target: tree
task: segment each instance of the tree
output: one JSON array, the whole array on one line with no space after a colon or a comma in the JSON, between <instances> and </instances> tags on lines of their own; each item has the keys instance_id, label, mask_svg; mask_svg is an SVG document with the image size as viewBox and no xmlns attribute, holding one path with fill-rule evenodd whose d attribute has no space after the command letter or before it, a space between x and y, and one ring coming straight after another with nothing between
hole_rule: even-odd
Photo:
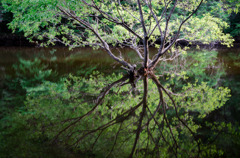
<instances>
[{"instance_id":1,"label":"tree","mask_svg":"<svg viewBox=\"0 0 240 158\"><path fill-rule=\"evenodd\" d=\"M97 128L91 130L74 128L77 123L81 122L84 127L88 125L88 120L82 121L96 112L96 108L100 108L102 101L114 86L127 80L126 76L117 80L105 88L95 100L96 104L84 109L85 113L81 113L81 115L70 119L66 119L62 122L67 122L55 136L52 142L55 143L61 140L58 138L64 134L66 145L70 140L71 144L70 147L82 148L78 144L85 138L93 134L97 135L96 139L92 143L92 149L104 131L120 123L119 129L116 133L114 142L108 156L111 154L115 146L119 132L123 125L128 129L124 123L130 119L137 128L131 130L135 137L129 145L130 150L129 157L133 157L135 152L140 153L142 149L145 155L151 155L159 156L159 151L162 150L164 154L168 154L177 157L182 154L200 157L202 149L209 151L201 145L195 134L197 127L189 116L184 113L180 115L180 106L186 102L190 110L198 109L200 107L194 107L195 103L190 101L199 101L206 96L201 89L206 89L211 92L215 91L202 84L201 86L189 85L184 88L190 90L189 97L172 97L167 89L164 88L153 73L153 70L161 60L163 60L162 56L168 52L174 52L172 58L176 58L185 51L176 46L176 42L183 40L197 44L198 42L209 43L213 41L220 41L230 47L233 41L230 35L222 33L222 28L227 27L226 23L207 14L200 18L193 15L195 14L204 0L174 1L170 0L156 1L138 0L137 2L129 0L123 1L116 1L82 0L80 1L64 0L57 1L41 0L36 2L31 0L17 1L13 1L3 0L3 6L14 13L14 20L8 25L14 30L18 29L25 32L25 36L29 37L30 40L45 40L41 45L45 46L59 42L71 47L90 46L94 48L102 48L116 61L123 65L130 75L129 82L121 84L121 87L126 84L131 83L133 89L135 89L135 79L143 78L143 91L141 99L135 99L138 103L134 106L128 109L124 109L120 112L115 112L114 117L110 119L105 112L107 105L102 108L104 114L95 120L100 124ZM129 47L133 49L142 61L142 65L136 73L136 65L127 62L119 56L118 57L112 53L111 46ZM224 104L228 91L227 89L223 89L210 94L215 96L210 99L204 100L207 105L216 104ZM151 109L149 105L148 95L157 96L149 92L148 87L157 86L156 92L159 103ZM155 146L144 145L144 148L135 149L143 141L139 134L145 135ZM153 59L149 58L149 46L153 46L158 48L158 53L154 55ZM170 106L176 117L170 119L166 113L166 106ZM67 92L64 92L63 99L70 99L71 95ZM204 117L204 113L209 113L208 109L217 108L213 106L201 113L200 117ZM196 87L201 93L194 93L193 87ZM102 116L108 118L101 123ZM188 137L187 141L179 138L182 137ZM83 131L77 137L76 132ZM216 94L221 96L216 100ZM152 132L158 132L153 137ZM137 109L142 106L142 111ZM179 14L174 14L175 10ZM149 77L152 81L148 82ZM193 146L186 142L189 141ZM56 103L62 100L56 100ZM137 117L137 121L133 120ZM176 128L172 127L176 124ZM186 147L183 143L187 143Z\"/></svg>"},{"instance_id":2,"label":"tree","mask_svg":"<svg viewBox=\"0 0 240 158\"><path fill-rule=\"evenodd\" d=\"M80 1L52 1L42 0L38 2L27 0L21 2L4 0L3 6L14 13L14 19L8 26L14 30L18 29L25 32L25 36L31 40L35 39L48 41L41 45L53 44L57 41L71 47L90 46L97 48L100 47L104 48L109 55L115 60L131 71L135 70L133 64L128 63L119 57L115 56L111 51L110 44L114 46L118 45L131 47L138 55L143 62L144 71L150 71L156 66L159 61L161 56L167 52L176 42L182 39L188 40L191 42L203 42L208 43L214 41L220 41L224 44L230 46L233 41L229 34L222 34L222 29L228 25L219 19L215 18L208 14L202 18L192 17L204 0L193 0L185 2L168 0L162 1L126 1L88 1L84 0ZM158 52L151 61L149 58L149 46L159 47ZM159 40L160 46L156 44L156 39ZM177 11L177 15L173 14ZM186 26L183 25L188 22Z\"/></svg>"}]
</instances>

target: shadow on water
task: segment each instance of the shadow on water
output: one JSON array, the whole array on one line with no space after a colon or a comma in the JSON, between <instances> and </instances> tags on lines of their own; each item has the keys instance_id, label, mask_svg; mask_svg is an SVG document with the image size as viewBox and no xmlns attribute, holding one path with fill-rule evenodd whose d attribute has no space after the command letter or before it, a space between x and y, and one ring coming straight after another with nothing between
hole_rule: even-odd
<instances>
[{"instance_id":1,"label":"shadow on water","mask_svg":"<svg viewBox=\"0 0 240 158\"><path fill-rule=\"evenodd\" d=\"M50 157L215 157L221 156L226 157L239 155L237 143L239 139L238 124L239 120L235 110L239 108L238 96L239 78L239 54L219 51L188 52L184 58L180 57L173 60L163 60L154 72L142 76L136 73L134 77L119 70L119 66L115 64L109 67L113 60L97 52L87 49L82 50L74 50L70 53L64 48L58 48L54 51L49 49L40 49L40 52L26 48L25 52L9 53L10 49L6 48L0 54L7 58L1 60L1 118L0 152L2 157ZM133 60L130 52L126 49L121 56L129 55L129 61ZM231 88L231 100L229 89L224 87ZM114 69L118 70L113 73Z\"/></svg>"}]
</instances>

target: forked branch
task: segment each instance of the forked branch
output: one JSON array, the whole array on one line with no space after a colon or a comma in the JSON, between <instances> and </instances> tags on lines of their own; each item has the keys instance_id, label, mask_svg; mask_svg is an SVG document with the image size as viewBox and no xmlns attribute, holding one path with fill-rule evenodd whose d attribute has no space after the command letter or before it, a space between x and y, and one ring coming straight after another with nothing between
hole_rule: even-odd
<instances>
[{"instance_id":1,"label":"forked branch","mask_svg":"<svg viewBox=\"0 0 240 158\"><path fill-rule=\"evenodd\" d=\"M133 67L128 63L122 59L119 58L114 55L111 51L109 46L107 42L105 42L98 32L95 30L94 29L91 25L91 24L86 21L83 20L78 17L69 11L68 11L65 9L61 7L58 7L59 10L66 16L74 20L75 20L86 27L87 28L93 33L94 33L96 37L100 40L103 46L103 47L107 52L111 58L112 58L116 61L120 63L124 66L128 68L133 69Z\"/></svg>"},{"instance_id":2,"label":"forked branch","mask_svg":"<svg viewBox=\"0 0 240 158\"><path fill-rule=\"evenodd\" d=\"M163 47L164 45L164 43L166 36L165 34L164 37L161 41L161 46L158 51L157 55L149 65L150 70L151 69L155 68L155 66L156 66L158 62L160 57L168 51L176 41L178 38L182 27L185 22L191 17L192 17L193 14L196 13L196 12L199 8L201 5L203 1L204 0L201 0L201 1L194 11L192 11L192 12L186 19L182 21L174 38L169 45L165 48ZM165 33L167 32L168 28L168 22L165 22L167 23L165 29ZM171 16L169 15L168 19L166 20L170 21L169 20ZM172 11L173 13L173 10Z\"/></svg>"}]
</instances>

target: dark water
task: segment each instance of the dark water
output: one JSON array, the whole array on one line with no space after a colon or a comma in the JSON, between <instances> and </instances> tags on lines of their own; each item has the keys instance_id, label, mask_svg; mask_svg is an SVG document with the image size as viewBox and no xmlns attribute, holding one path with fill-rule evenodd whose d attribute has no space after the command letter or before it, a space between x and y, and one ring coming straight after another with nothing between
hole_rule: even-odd
<instances>
[{"instance_id":1,"label":"dark water","mask_svg":"<svg viewBox=\"0 0 240 158\"><path fill-rule=\"evenodd\" d=\"M218 59L222 60L222 62L223 60L225 65L226 71L226 73L231 76L238 75L240 74L240 49L238 46L237 48L221 49L217 50L218 52Z\"/></svg>"},{"instance_id":2,"label":"dark water","mask_svg":"<svg viewBox=\"0 0 240 158\"><path fill-rule=\"evenodd\" d=\"M231 95L232 95L230 99L226 104L225 107L227 108L224 110L229 109L230 111L229 115L232 117L225 117L226 120L236 122L234 123L239 123L240 121L240 114L239 116L240 108L240 62L240 49L238 48L232 48L230 49L226 49L218 50L218 58L223 61L225 69L226 75L225 75L221 78L222 80L222 85L230 88L231 90ZM227 111L224 112L227 113Z\"/></svg>"},{"instance_id":3,"label":"dark water","mask_svg":"<svg viewBox=\"0 0 240 158\"><path fill-rule=\"evenodd\" d=\"M103 72L107 72L111 73L115 69L121 66L117 63L102 49L94 50L90 48L78 48L71 50L67 48L60 47L50 48L44 48L22 47L0 47L0 66L2 71L4 70L6 74L14 75L14 70L12 69L12 65L18 62L20 58L27 60L33 60L36 58L40 59L44 63L48 64L50 68L57 71L60 75L67 74L74 72L77 68L83 64L87 67L93 66L97 66L97 69ZM115 55L120 57L121 56L130 63L139 60L134 51L130 49L126 48L124 49L119 49L121 52L121 54L115 49L112 50ZM152 54L158 51L154 49L150 49ZM54 60L55 65L52 65L51 59L55 59ZM54 50L53 54L49 53Z\"/></svg>"},{"instance_id":4,"label":"dark water","mask_svg":"<svg viewBox=\"0 0 240 158\"><path fill-rule=\"evenodd\" d=\"M71 73L78 76L84 76L84 73L90 70L96 70L104 73L105 74L112 74L112 72L120 72L125 73L125 70L120 68L121 65L116 62L103 50L94 50L90 48L79 48L71 50L63 47L47 48L19 47L0 47L0 75L2 81L5 77L16 78L20 76L28 75L27 80L33 78L38 69L29 76L29 69L24 72L15 68L21 66L20 59L27 61L33 61L36 59L40 61L42 65L31 65L27 68L31 69L36 67L42 70L51 70L55 73L52 77L48 77L47 80L56 80L61 77ZM237 118L238 107L240 99L240 94L238 90L240 87L240 48L236 43L234 48L215 48L211 50L206 50L198 51L197 55L192 54L193 57L189 58L185 62L193 63L198 62L207 62L204 67L194 67L197 69L204 68L207 76L217 76L216 70L221 69L217 72L221 75L211 80L220 80L216 83L219 86L229 87L231 90L232 99L227 103L234 104L232 111ZM121 56L129 62L141 66L141 63L136 53L130 49L126 48L120 49L121 55L117 49L112 50L116 56ZM169 61L168 67L161 63L159 68L155 73L160 76L165 71L180 71L179 67L184 66L180 61ZM150 47L150 57L157 53L156 49ZM210 60L206 57L213 55L213 56ZM197 58L201 58L203 59L198 61ZM199 53L205 55L198 56ZM215 66L211 64L215 62ZM195 71L191 72L195 74Z\"/></svg>"},{"instance_id":5,"label":"dark water","mask_svg":"<svg viewBox=\"0 0 240 158\"><path fill-rule=\"evenodd\" d=\"M31 69L36 67L42 70L50 70L56 74L48 78L48 80L55 80L70 73L79 76L84 76L84 71L95 70L102 72L105 74L112 74L112 72L120 73L119 72L125 73L125 70L120 68L121 65L113 60L104 50L94 50L91 48L78 48L71 50L63 47L47 48L19 47L0 47L0 74L1 79L8 77L13 78L19 77L23 71L15 68L21 66L21 62L18 62L22 59L25 61L33 61L36 59L40 61L42 65L31 65L27 68ZM240 89L240 47L236 43L234 48L215 48L211 50L207 50L197 51L198 53L190 55L185 62L193 63L200 62L206 62L204 67L199 67L197 66L194 68L199 69L204 68L206 75L210 76L217 75L215 70L221 69L217 78L219 86L228 87L232 89L232 95L237 97L240 93L235 89ZM128 48L120 49L121 55L117 49L111 49L116 56L121 56L130 63L137 64L139 68L142 64L139 59L139 58L135 52ZM162 62L156 72L155 70L156 75L160 75L166 71L180 71L179 67L189 66L190 65L180 63L183 61L179 60L180 61L168 61L168 66ZM157 51L157 49L150 48L150 59ZM36 72L32 72L32 76L28 76L28 80L32 78L38 70ZM23 76L29 74L29 72L24 72ZM208 55L213 57L208 59ZM187 70L191 71L190 69L184 68ZM197 59L202 57L202 60ZM205 54L199 56L198 54Z\"/></svg>"},{"instance_id":6,"label":"dark water","mask_svg":"<svg viewBox=\"0 0 240 158\"><path fill-rule=\"evenodd\" d=\"M59 47L53 48L44 48L22 47L0 47L0 64L1 72L10 75L14 75L15 73L12 66L19 61L19 57L25 60L33 60L36 58L40 59L44 63L45 63L52 69L56 70L60 75L71 73L76 69L82 65L89 66L97 66L98 70L111 73L115 69L119 68L121 66L111 58L109 56L104 50L93 50L90 48L77 48L73 50L69 50L68 48ZM240 49L237 44L235 48L230 48L226 49L226 48L213 49L218 52L217 60L220 60L224 62L226 70L226 73L233 75L239 75L240 71L239 70L239 57ZM136 61L140 61L136 53L130 49L125 48L120 50L122 54L121 54L115 49L113 49L113 53L117 56L123 56L125 60L131 63L135 63ZM150 58L158 51L153 48L150 48ZM49 53L54 50L53 54ZM137 64L141 64L140 62Z\"/></svg>"},{"instance_id":7,"label":"dark water","mask_svg":"<svg viewBox=\"0 0 240 158\"><path fill-rule=\"evenodd\" d=\"M68 106L74 105L75 101L79 104L74 98L75 97L79 100L83 98L88 99L96 96L95 92L104 92L110 85L126 81L127 78L119 79L115 76L109 77L113 72L120 73L127 73L121 69L119 64L109 57L107 53L102 50L93 50L90 48L82 48L71 50L67 48L39 48L17 47L0 47L0 90L1 94L0 99L0 114L1 122L6 123L11 113L16 111L25 115L29 114L25 108L25 104L32 104L33 107L40 105L42 101L47 102L43 105L50 109L46 112L51 112L51 108L57 105L63 105L62 111L62 115L65 116L65 112L64 108L69 108ZM206 82L211 87L229 87L231 90L231 98L226 102L224 106L213 111L202 120L194 119L195 122L203 126L202 130L198 130L198 137L202 139L203 143L207 144L209 138L217 138L219 134L216 134L207 127L204 126L204 122L207 121L212 123L219 122L231 123L237 129L240 122L240 91L240 49L236 48L226 49L221 48L213 50L189 51L185 61L182 57L172 61L161 62L155 72L159 80L164 84L170 83L171 90L176 93L180 90L182 86L188 82L194 82L195 79ZM49 99L47 93L41 98L41 88L40 84L44 82L45 88L48 87L55 89L61 96L63 87L60 83L58 88L54 87L54 83L49 83L48 81L58 82L63 77L67 77L70 73L76 76L83 76L87 73L92 72L92 70L98 70L108 77L101 77L99 81L90 82L91 87L82 79L83 84L78 86L82 88L76 90L82 92L79 94L72 93L70 97L66 95L58 101L59 96L54 93ZM131 107L139 101L137 96L142 93L141 86L139 90L129 93L127 89L121 91L121 95L114 96L119 90L113 90L109 92L111 99L102 103L111 110L105 113L112 119L111 106L116 107L115 103L120 100L119 107L126 102L126 105ZM239 155L235 150L240 147L235 143L240 137L234 137L230 136L225 136L223 140L228 142L230 145L215 140L218 150L223 150L225 157ZM129 62L141 65L137 56L131 49L120 49L121 54L116 50L112 50L116 56L121 56ZM17 137L13 139L10 137L14 134L3 133L10 138L5 144L10 144L4 150L10 153L15 147L16 138L25 138L24 134L26 133L27 128L20 128L13 131L18 133ZM184 72L190 77L189 79L173 80L169 80L168 72L171 76L171 72L177 73ZM92 116L81 124L83 127L86 123L87 130L91 129L89 125L94 128L94 122L90 120L96 116ZM38 119L34 117L31 119L26 119L34 132L38 131L34 121ZM173 114L170 107L167 111L169 122ZM126 127L127 131L123 131L122 137L129 135L131 130ZM45 143L45 137L38 140L35 144L39 145L41 141ZM103 147L101 143L107 144L104 139L100 140L98 147ZM151 56L158 50L150 48ZM41 102L34 103L34 97L38 98ZM77 108L73 106L69 109L72 113ZM8 126L2 125L4 130L8 129L13 125ZM151 106L155 109L156 100L154 100ZM95 91L91 91L92 86L96 84ZM101 115L99 124L105 120ZM105 157L104 151L98 153L104 153L97 157ZM108 141L113 139L110 132ZM53 129L56 134L61 129ZM46 120L47 124L49 121L47 117L42 117ZM151 93L156 88L148 89ZM27 97L30 101L24 104ZM74 92L72 88L66 92ZM38 107L41 115L42 107ZM85 96L80 95L86 90ZM103 85L103 90L97 87ZM52 115L59 109L54 109ZM104 113L104 108L102 111L96 114ZM78 135L85 135L84 131ZM124 101L123 96L129 99ZM192 117L197 113L192 112ZM134 138L129 141L134 143ZM34 94L34 90L40 92ZM23 130L23 136L19 131ZM235 148L229 148L234 144ZM94 103L99 102L98 98ZM74 83L74 79L69 80ZM91 141L91 136L87 141ZM16 151L16 153L21 153L21 151ZM54 103L55 99L59 102ZM27 145L31 146L30 141ZM40 129L45 127L41 125ZM138 114L133 115L135 118ZM81 109L77 112L81 113ZM71 116L71 112L67 116ZM116 129L114 133L118 133ZM90 107L93 104L89 103Z\"/></svg>"},{"instance_id":8,"label":"dark water","mask_svg":"<svg viewBox=\"0 0 240 158\"><path fill-rule=\"evenodd\" d=\"M55 70L61 75L67 74L72 72L76 69L84 63L86 67L91 65L92 66L98 66L99 71L100 70L104 70L108 71L107 68L110 64L114 64L112 59L108 57L106 53L102 53L102 51L97 50L93 50L90 48L85 48L70 50L67 48L35 48L29 47L31 48L25 47L1 47L0 50L0 63L1 69L5 71L5 73L10 75L14 75L15 73L12 67L12 65L18 62L20 57L21 58L25 60L33 60L36 58L40 59L43 63L47 64L49 69L51 69ZM52 51L55 51L54 54L49 53ZM54 63L53 60L50 59L54 59Z\"/></svg>"}]
</instances>

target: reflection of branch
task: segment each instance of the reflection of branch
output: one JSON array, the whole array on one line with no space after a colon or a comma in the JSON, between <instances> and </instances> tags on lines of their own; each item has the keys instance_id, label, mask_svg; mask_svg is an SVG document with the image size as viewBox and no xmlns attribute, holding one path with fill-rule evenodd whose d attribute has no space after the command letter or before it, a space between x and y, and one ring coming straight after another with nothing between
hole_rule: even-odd
<instances>
[{"instance_id":1,"label":"reflection of branch","mask_svg":"<svg viewBox=\"0 0 240 158\"><path fill-rule=\"evenodd\" d=\"M104 130L105 129L101 130L101 131L98 135L98 136L92 146L92 151L99 138Z\"/></svg>"},{"instance_id":2,"label":"reflection of branch","mask_svg":"<svg viewBox=\"0 0 240 158\"><path fill-rule=\"evenodd\" d=\"M147 127L148 137L149 139L149 134L151 138L155 145L155 147L158 146L158 141L155 141L151 132L149 128L149 125L150 121L149 121L148 120ZM149 111L148 105L147 108ZM149 120L149 118L147 119ZM148 148L147 146L146 148ZM147 116L148 116L148 115L147 114ZM155 126L154 127L155 129ZM148 145L148 144L147 143L147 145Z\"/></svg>"},{"instance_id":3,"label":"reflection of branch","mask_svg":"<svg viewBox=\"0 0 240 158\"><path fill-rule=\"evenodd\" d=\"M84 115L77 118L73 118L72 120L76 120L76 121L72 123L65 128L57 134L57 135L53 141L54 143L60 135L65 131L87 116L88 116L94 112L95 110L102 101L104 98L108 93L111 88L117 84L124 81L128 79L128 76L124 76L124 77L114 82L106 88L106 89L96 100L96 105L89 111Z\"/></svg>"},{"instance_id":4,"label":"reflection of branch","mask_svg":"<svg viewBox=\"0 0 240 158\"><path fill-rule=\"evenodd\" d=\"M200 150L200 145L194 133L188 126L180 117L178 113L177 108L175 102L171 96L170 95L160 83L156 77L153 73L150 74L152 79L155 83L160 91L161 94L161 89L165 92L172 102L173 103L176 114L176 115L178 119L190 132L193 136L196 142L197 142L198 148L198 156L199 158Z\"/></svg>"},{"instance_id":5,"label":"reflection of branch","mask_svg":"<svg viewBox=\"0 0 240 158\"><path fill-rule=\"evenodd\" d=\"M161 88L158 87L159 93L160 93L160 97L162 101L162 106L164 117L165 120L169 129L173 139L176 147L175 146L176 150L176 154L174 151L176 157L177 157L177 153L178 145L176 140L174 136L171 128L167 118L166 115L166 111L163 99L163 96Z\"/></svg>"},{"instance_id":6,"label":"reflection of branch","mask_svg":"<svg viewBox=\"0 0 240 158\"><path fill-rule=\"evenodd\" d=\"M143 128L150 123L150 122L155 116L160 109L161 104L161 102L162 104L161 99L155 111L154 110L154 114L151 114L151 118L149 118L146 124L141 127ZM148 110L149 110L149 109L148 108ZM151 111L150 110L150 112L151 112Z\"/></svg>"},{"instance_id":7,"label":"reflection of branch","mask_svg":"<svg viewBox=\"0 0 240 158\"><path fill-rule=\"evenodd\" d=\"M166 110L164 104L163 96L161 88L158 86L155 80L153 80L156 84L159 92L160 98L160 102L162 106L164 117L165 122L166 122L171 134L174 141L175 145L176 152L174 152L175 156L176 158L177 156L177 151L178 145L176 140L174 136L171 128L167 118L166 115Z\"/></svg>"},{"instance_id":8,"label":"reflection of branch","mask_svg":"<svg viewBox=\"0 0 240 158\"><path fill-rule=\"evenodd\" d=\"M118 121L118 120L122 118L123 117L124 117L120 122L122 122L128 118L142 103L141 101L139 104L132 108L126 111L118 117L117 117L111 121L101 126L94 130L92 130L79 138L78 140L77 138L77 141L71 145L71 147L75 145L76 146L78 145L80 141L89 135L100 130L104 130L109 127L119 122ZM124 116L125 115L128 114L125 118Z\"/></svg>"},{"instance_id":9,"label":"reflection of branch","mask_svg":"<svg viewBox=\"0 0 240 158\"><path fill-rule=\"evenodd\" d=\"M122 126L123 122L122 121L119 127L118 132L117 132L115 140L111 150L107 156L106 157L106 158L110 157L109 156L112 152L117 141L118 136Z\"/></svg>"},{"instance_id":10,"label":"reflection of branch","mask_svg":"<svg viewBox=\"0 0 240 158\"><path fill-rule=\"evenodd\" d=\"M161 129L161 127L156 119L151 112L151 111L147 105L147 108L151 115L154 121L158 127L162 137L163 137L163 140L172 148L173 148L169 142L167 141L162 132L160 129ZM158 147L156 146L155 146L156 148ZM158 144L158 141L157 142Z\"/></svg>"},{"instance_id":11,"label":"reflection of branch","mask_svg":"<svg viewBox=\"0 0 240 158\"><path fill-rule=\"evenodd\" d=\"M147 99L148 83L148 78L145 76L144 75L143 81L144 85L144 89L143 102L142 112L139 120L139 123L137 131L135 140L134 144L132 148L132 151L129 157L132 157L135 150L136 146L137 143L142 129L141 127L143 118L146 112L147 103Z\"/></svg>"},{"instance_id":12,"label":"reflection of branch","mask_svg":"<svg viewBox=\"0 0 240 158\"><path fill-rule=\"evenodd\" d=\"M123 144L133 136L133 134L131 135L123 141L119 148L118 147L118 151L119 151Z\"/></svg>"}]
</instances>

